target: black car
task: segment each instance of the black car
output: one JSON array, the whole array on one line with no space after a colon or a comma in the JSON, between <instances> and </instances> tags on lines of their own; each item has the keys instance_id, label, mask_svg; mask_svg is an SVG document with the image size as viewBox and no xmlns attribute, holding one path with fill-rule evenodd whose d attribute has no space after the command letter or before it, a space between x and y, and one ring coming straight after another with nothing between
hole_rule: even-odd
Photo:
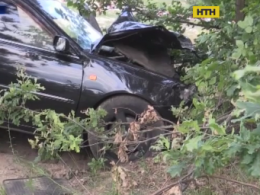
<instances>
[{"instance_id":1,"label":"black car","mask_svg":"<svg viewBox=\"0 0 260 195\"><path fill-rule=\"evenodd\" d=\"M172 58L167 52L169 48L193 51L192 42L183 36L169 31L161 26L149 26L135 21L129 10L125 10L109 29L108 33L104 36L97 30L91 26L89 22L74 9L57 0L0 0L0 89L7 89L9 84L16 81L16 69L19 64L24 66L28 75L36 77L45 90L38 93L40 100L28 103L28 107L33 110L44 109L52 109L59 113L69 114L73 109L78 117L86 117L80 112L89 108L103 108L109 113L104 120L109 121L119 120L124 121L135 120L135 114L143 112L149 105L153 106L161 117L172 120L171 106L178 106L183 99L187 103L194 92L192 86L183 84L179 79L179 75L175 71L172 64ZM26 133L33 133L35 128L25 123L18 127L11 125L11 129ZM98 157L99 145L93 145L97 141L89 135L89 142L92 143L91 149L94 155ZM116 114L114 108L118 108Z\"/></svg>"}]
</instances>

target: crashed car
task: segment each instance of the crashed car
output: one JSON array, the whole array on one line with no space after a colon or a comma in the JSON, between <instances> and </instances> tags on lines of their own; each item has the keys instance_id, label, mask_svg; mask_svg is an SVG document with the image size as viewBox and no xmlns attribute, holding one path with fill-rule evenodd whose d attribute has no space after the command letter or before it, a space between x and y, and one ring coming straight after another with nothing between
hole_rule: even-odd
<instances>
[{"instance_id":1,"label":"crashed car","mask_svg":"<svg viewBox=\"0 0 260 195\"><path fill-rule=\"evenodd\" d=\"M162 26L151 26L137 22L129 10L125 9L115 22L111 26L104 36L96 29L76 10L57 0L0 0L0 90L8 88L10 83L17 80L16 71L19 64L24 66L27 74L38 79L38 82L46 89L39 92L31 92L40 97L38 101L28 102L27 107L33 110L52 109L59 113L67 114L74 110L78 117L87 117L81 111L90 108L102 108L108 113L104 119L107 122L130 122L138 119L139 115L151 105L160 117L170 120L174 119L170 110L172 106L178 106L182 101L188 104L195 91L194 85L187 85L181 82L175 68L174 59L169 53L169 49L194 51L192 43L189 39L179 34L169 31ZM151 142L147 141L128 151L129 160L140 158L140 150L143 155L148 153ZM100 150L103 146L94 135L89 134L87 138L92 152L95 157L100 156ZM31 123L22 122L19 128L13 124L7 124L11 129L16 131L33 134L35 128ZM108 150L105 154L105 158L114 160L118 158L115 152ZM158 131L152 131L144 135L149 138L158 135ZM108 125L104 128L108 133L113 127ZM164 125L163 121L159 121L157 125ZM3 127L7 126L6 122Z\"/></svg>"}]
</instances>

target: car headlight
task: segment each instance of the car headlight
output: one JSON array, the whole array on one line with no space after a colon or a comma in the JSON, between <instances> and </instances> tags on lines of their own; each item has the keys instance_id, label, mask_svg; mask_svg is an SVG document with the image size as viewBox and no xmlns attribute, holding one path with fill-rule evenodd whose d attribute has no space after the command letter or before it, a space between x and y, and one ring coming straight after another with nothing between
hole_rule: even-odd
<instances>
[{"instance_id":1,"label":"car headlight","mask_svg":"<svg viewBox=\"0 0 260 195\"><path fill-rule=\"evenodd\" d=\"M197 92L197 89L196 85L187 85L189 86L185 86L180 92L180 98L186 102L184 103L186 103L192 100L193 95Z\"/></svg>"}]
</instances>

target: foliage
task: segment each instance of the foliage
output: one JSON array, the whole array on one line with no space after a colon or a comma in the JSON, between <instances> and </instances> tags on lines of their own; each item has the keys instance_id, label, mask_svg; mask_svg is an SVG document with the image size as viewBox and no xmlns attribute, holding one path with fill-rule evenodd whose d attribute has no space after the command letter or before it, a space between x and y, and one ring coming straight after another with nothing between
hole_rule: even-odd
<instances>
[{"instance_id":1,"label":"foliage","mask_svg":"<svg viewBox=\"0 0 260 195\"><path fill-rule=\"evenodd\" d=\"M256 177L260 177L260 171L258 165L260 159L259 148L259 93L259 45L259 16L256 9L254 1L250 2L244 10L246 16L244 20L237 23L231 22L235 16L235 1L219 1L215 1L214 5L220 5L221 12L224 13L223 17L212 22L210 26L215 26L218 28L210 28L209 33L203 33L197 38L196 43L197 47L208 54L208 58L187 71L184 77L185 81L196 83L199 91L199 95L193 99L194 108L190 109L184 108L173 108L173 113L183 122L174 126L174 129L179 131L184 138L183 143L179 150L169 150L164 153L167 157L166 161L171 161L172 165L168 171L174 177L189 169L194 171L195 176L199 176L205 174L212 174L220 168L224 168L232 163L238 163L249 174ZM212 1L208 1L200 5L213 5Z\"/></svg>"},{"instance_id":2,"label":"foliage","mask_svg":"<svg viewBox=\"0 0 260 195\"><path fill-rule=\"evenodd\" d=\"M89 168L90 166L91 173L95 175L96 173L97 175L97 172L103 168L104 168L106 159L103 158L97 159L92 158L91 162L88 163Z\"/></svg>"},{"instance_id":3,"label":"foliage","mask_svg":"<svg viewBox=\"0 0 260 195\"><path fill-rule=\"evenodd\" d=\"M186 8L178 1L173 0L171 5L161 4L164 9L168 10L169 14L159 18L156 13L161 8L150 0L144 7L144 3L139 1L135 6L136 15L138 19L144 22L154 24L163 24L169 29L183 33L185 29L182 24L198 26L202 26L209 31L202 32L196 40L196 48L200 51L207 54L207 59L193 67L188 69L182 79L186 82L196 84L198 88L198 96L193 99L194 108L173 108L173 114L177 116L180 122L174 126L174 129L181 133L184 138L181 146L179 150L173 149L167 149L164 153L167 160L171 160L172 166L168 169L172 176L180 175L182 171L192 167L196 176L206 173L211 175L219 168L225 167L231 163L236 162L251 175L258 177L260 176L260 170L257 165L260 159L259 148L259 93L260 95L258 72L259 74L259 34L260 30L258 9L260 5L255 1L246 1L246 6L242 11L246 16L243 21L234 22L236 14L236 0L229 1L217 0L210 0L190 1L191 5L216 5L220 6L221 14L220 18L207 22L200 20L193 23L186 19L193 13L191 7ZM168 146L164 137L162 138L158 145ZM133 1L127 1L128 4L137 3ZM174 138L172 146L176 146ZM126 1L117 1L121 3Z\"/></svg>"}]
</instances>

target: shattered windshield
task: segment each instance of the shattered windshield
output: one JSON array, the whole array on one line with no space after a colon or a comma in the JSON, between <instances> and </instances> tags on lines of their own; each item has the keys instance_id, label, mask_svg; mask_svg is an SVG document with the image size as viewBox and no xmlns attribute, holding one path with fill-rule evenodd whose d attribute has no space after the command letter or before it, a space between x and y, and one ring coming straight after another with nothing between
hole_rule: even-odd
<instances>
[{"instance_id":1,"label":"shattered windshield","mask_svg":"<svg viewBox=\"0 0 260 195\"><path fill-rule=\"evenodd\" d=\"M95 29L95 28L91 26L91 24L80 15L77 10L73 10L75 9L69 7L64 3L63 3L58 0L37 0L38 4L42 7L41 8L57 25L73 39L85 50L90 50L91 48L91 44L102 38L102 34Z\"/></svg>"}]
</instances>

